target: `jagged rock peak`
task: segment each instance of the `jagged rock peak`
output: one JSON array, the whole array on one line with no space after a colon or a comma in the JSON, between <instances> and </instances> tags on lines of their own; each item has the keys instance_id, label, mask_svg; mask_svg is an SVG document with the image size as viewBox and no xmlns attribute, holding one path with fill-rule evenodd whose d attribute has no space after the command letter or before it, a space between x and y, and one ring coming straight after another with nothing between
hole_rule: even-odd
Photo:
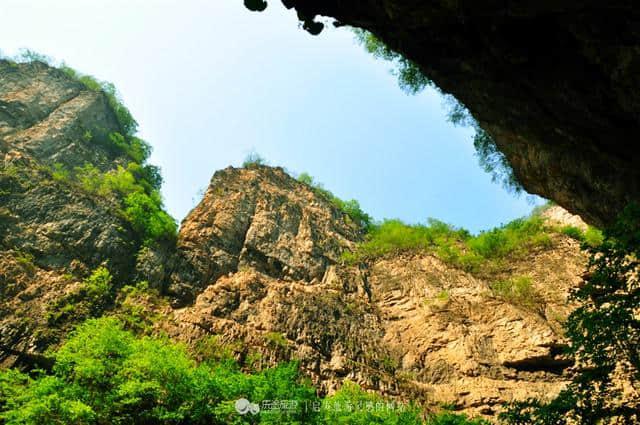
<instances>
[{"instance_id":1,"label":"jagged rock peak","mask_svg":"<svg viewBox=\"0 0 640 425\"><path fill-rule=\"evenodd\" d=\"M188 299L223 275L244 268L251 268L278 279L302 280L311 283L321 280L327 267L338 262L342 252L363 237L361 229L323 195L288 175L283 169L264 166L252 166L248 168L228 168L216 172L200 204L194 208L183 222L179 236L177 250L179 258L176 270L171 277L170 292Z\"/></svg>"}]
</instances>

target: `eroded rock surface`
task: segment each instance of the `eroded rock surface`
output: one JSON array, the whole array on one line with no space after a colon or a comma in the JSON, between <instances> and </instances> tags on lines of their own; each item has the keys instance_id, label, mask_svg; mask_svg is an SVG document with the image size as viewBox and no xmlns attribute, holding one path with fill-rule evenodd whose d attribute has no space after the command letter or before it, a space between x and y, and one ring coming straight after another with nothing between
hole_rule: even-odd
<instances>
[{"instance_id":1,"label":"eroded rock surface","mask_svg":"<svg viewBox=\"0 0 640 425\"><path fill-rule=\"evenodd\" d=\"M216 172L202 201L182 223L177 250L176 269L171 275L170 292L187 300L194 293L212 283L222 275L245 268L250 268L276 278L315 282L321 280L327 266L337 263L343 250L350 248L362 237L361 230L326 199L291 177L280 168L258 167L247 169L230 168Z\"/></svg>"}]
</instances>

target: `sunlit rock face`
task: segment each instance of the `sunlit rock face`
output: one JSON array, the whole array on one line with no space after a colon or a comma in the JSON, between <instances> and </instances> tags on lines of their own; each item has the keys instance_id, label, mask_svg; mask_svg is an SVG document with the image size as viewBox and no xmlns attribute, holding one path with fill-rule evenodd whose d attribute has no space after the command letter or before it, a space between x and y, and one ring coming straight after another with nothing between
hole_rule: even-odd
<instances>
[{"instance_id":1,"label":"sunlit rock face","mask_svg":"<svg viewBox=\"0 0 640 425\"><path fill-rule=\"evenodd\" d=\"M640 199L640 148L637 141L640 128L640 11L633 1L544 1L522 0L509 2L380 0L349 2L334 0L285 0L284 5L296 8L301 19L308 21L317 15L329 16L344 24L366 28L394 49L416 62L439 87L455 96L470 109L479 122L493 137L512 165L516 175L527 190L551 199L595 225L606 225L627 202Z\"/></svg>"}]
</instances>

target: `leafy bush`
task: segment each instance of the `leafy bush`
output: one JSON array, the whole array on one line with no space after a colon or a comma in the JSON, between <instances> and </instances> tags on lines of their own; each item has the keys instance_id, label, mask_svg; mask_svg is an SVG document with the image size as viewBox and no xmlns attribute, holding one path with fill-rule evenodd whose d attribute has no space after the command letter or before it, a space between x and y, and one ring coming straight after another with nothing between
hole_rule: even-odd
<instances>
[{"instance_id":1,"label":"leafy bush","mask_svg":"<svg viewBox=\"0 0 640 425\"><path fill-rule=\"evenodd\" d=\"M54 163L51 172L52 170L52 177L55 181L62 182L68 182L70 179L70 171L65 168L63 164L59 163Z\"/></svg>"},{"instance_id":2,"label":"leafy bush","mask_svg":"<svg viewBox=\"0 0 640 425\"><path fill-rule=\"evenodd\" d=\"M97 317L113 299L112 286L112 277L108 269L104 267L99 267L73 291L57 300L50 308L47 314L47 319L50 324L56 324L66 320L80 321L92 317Z\"/></svg>"},{"instance_id":3,"label":"leafy bush","mask_svg":"<svg viewBox=\"0 0 640 425\"><path fill-rule=\"evenodd\" d=\"M173 218L161 209L161 202L158 194L156 198L140 192L135 192L128 195L124 202L125 208L124 212L127 219L132 225L135 231L142 236L144 242L149 243L153 241L164 240L170 241L174 240L177 234L177 224Z\"/></svg>"},{"instance_id":4,"label":"leafy bush","mask_svg":"<svg viewBox=\"0 0 640 425\"><path fill-rule=\"evenodd\" d=\"M588 230L584 231L574 226L563 226L560 231L564 234L574 239L584 243L590 247L596 247L603 243L603 235L601 231L589 225L587 229Z\"/></svg>"},{"instance_id":5,"label":"leafy bush","mask_svg":"<svg viewBox=\"0 0 640 425\"><path fill-rule=\"evenodd\" d=\"M145 162L151 154L152 150L151 146L148 143L141 139L132 135L124 136L117 132L109 134L109 139L115 153L123 154L127 156L135 162L141 164Z\"/></svg>"},{"instance_id":6,"label":"leafy bush","mask_svg":"<svg viewBox=\"0 0 640 425\"><path fill-rule=\"evenodd\" d=\"M623 210L614 225L604 231L602 241L593 247L585 246L590 254L588 279L572 294L571 299L580 303L580 307L573 311L565 323L566 335L569 341L568 354L575 359L577 367L571 383L555 398L549 402L532 399L512 403L509 409L499 416L509 424L561 425L566 424L637 424L640 420L640 400L632 395L632 390L640 385L640 357L637 352L640 345L640 319L637 314L640 303L640 291L638 287L638 272L640 268L640 206L634 203Z\"/></svg>"},{"instance_id":7,"label":"leafy bush","mask_svg":"<svg viewBox=\"0 0 640 425\"><path fill-rule=\"evenodd\" d=\"M582 242L584 239L584 235L582 230L577 227L568 225L567 226L563 226L561 229L561 233L562 233L574 239Z\"/></svg>"},{"instance_id":8,"label":"leafy bush","mask_svg":"<svg viewBox=\"0 0 640 425\"><path fill-rule=\"evenodd\" d=\"M378 224L372 225L366 237L366 241L359 245L355 253L345 253L342 258L351 262L375 258L393 252L406 251L451 246L458 242L464 241L469 235L465 229L458 229L435 219L429 219L428 225L408 225L397 219L390 219Z\"/></svg>"},{"instance_id":9,"label":"leafy bush","mask_svg":"<svg viewBox=\"0 0 640 425\"><path fill-rule=\"evenodd\" d=\"M177 232L177 225L174 219L163 210L163 203L158 188L163 182L157 167L147 165L143 166L136 163L129 163L126 169L120 165L115 169L103 173L91 164L86 163L83 167L77 167L72 174L60 165L51 170L52 176L58 181L76 185L86 193L98 195L104 197L113 197L122 203L125 218L130 222L133 228L140 236L142 241L146 243L157 240L174 240Z\"/></svg>"},{"instance_id":10,"label":"leafy bush","mask_svg":"<svg viewBox=\"0 0 640 425\"><path fill-rule=\"evenodd\" d=\"M469 272L477 272L485 265L496 263L508 256L517 256L525 254L535 247L549 246L553 243L548 233L553 229L545 227L545 220L538 216L517 219L503 226L472 236L467 230L455 227L435 219L429 219L428 225L408 225L399 220L388 220L370 226L364 242L360 243L353 252L343 252L342 261L351 264L377 258L391 252L423 250L432 252L444 261Z\"/></svg>"},{"instance_id":11,"label":"leafy bush","mask_svg":"<svg viewBox=\"0 0 640 425\"><path fill-rule=\"evenodd\" d=\"M604 239L603 233L599 230L591 226L589 226L584 234L584 241L589 247L595 248L599 246L603 243Z\"/></svg>"},{"instance_id":12,"label":"leafy bush","mask_svg":"<svg viewBox=\"0 0 640 425\"><path fill-rule=\"evenodd\" d=\"M528 218L517 219L501 227L495 228L490 231L481 233L477 236L470 238L467 242L471 250L486 259L492 259L504 257L515 252L521 252L534 246L539 245L549 245L551 242L545 232L544 219L537 216L531 216Z\"/></svg>"},{"instance_id":13,"label":"leafy bush","mask_svg":"<svg viewBox=\"0 0 640 425\"><path fill-rule=\"evenodd\" d=\"M163 316L158 312L161 308L167 305L166 299L161 296L159 291L149 288L149 284L145 281L141 281L134 285L126 285L119 291L117 303L117 308L114 314L122 323L124 328L132 331L137 334L150 334L153 324Z\"/></svg>"},{"instance_id":14,"label":"leafy bush","mask_svg":"<svg viewBox=\"0 0 640 425\"><path fill-rule=\"evenodd\" d=\"M245 168L249 168L257 166L263 166L268 164L266 160L256 152L252 152L247 155L247 156L243 162L242 167Z\"/></svg>"},{"instance_id":15,"label":"leafy bush","mask_svg":"<svg viewBox=\"0 0 640 425\"><path fill-rule=\"evenodd\" d=\"M322 184L318 182L311 176L308 173L304 172L297 177L299 181L307 185L315 192L326 199L345 214L355 223L364 230L368 229L372 222L372 218L362 210L358 201L354 199L347 201L345 201L337 197L331 192L324 188Z\"/></svg>"}]
</instances>

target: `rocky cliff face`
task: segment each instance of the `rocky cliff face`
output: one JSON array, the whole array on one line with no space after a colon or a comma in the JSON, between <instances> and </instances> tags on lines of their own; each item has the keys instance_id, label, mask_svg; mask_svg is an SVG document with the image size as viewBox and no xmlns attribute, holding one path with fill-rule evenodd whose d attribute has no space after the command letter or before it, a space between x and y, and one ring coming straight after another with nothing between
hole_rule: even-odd
<instances>
[{"instance_id":1,"label":"rocky cliff face","mask_svg":"<svg viewBox=\"0 0 640 425\"><path fill-rule=\"evenodd\" d=\"M41 64L17 65L0 61L0 360L3 366L26 366L45 361L41 353L60 342L74 323L91 315L131 315L150 325L145 331L163 331L187 344L203 358L223 351L258 368L289 359L299 359L304 372L326 393L337 389L345 378L391 397L433 404L448 403L470 413L494 414L501 402L530 397L548 397L558 392L570 377L572 362L560 355L563 340L560 323L568 312L567 293L578 282L586 260L576 241L560 233L551 234L551 244L514 259L492 280L515 275L529 276L537 295L535 307L519 305L497 296L490 290L491 279L472 275L455 268L427 252L399 253L357 265L344 265L340 255L363 239L362 231L344 214L318 193L287 175L282 169L258 166L241 169L229 168L216 172L202 201L184 220L175 246L153 244L143 247L115 204L107 197L98 197L76 190L52 176L52 164L83 165L86 161L107 172L127 160L105 150L100 138L119 127L102 93L87 90L58 71ZM90 271L103 264L115 275L111 295L79 317L80 304L70 303ZM133 297L121 287L145 279L157 293ZM584 226L579 219L556 208L548 213L551 219ZM94 137L83 137L89 129Z\"/></svg>"},{"instance_id":2,"label":"rocky cliff face","mask_svg":"<svg viewBox=\"0 0 640 425\"><path fill-rule=\"evenodd\" d=\"M560 325L570 310L567 299L570 288L580 283L586 260L576 240L554 233L551 248L541 248L509 264L507 275L529 275L539 296L536 308L525 308L495 296L490 289L491 280L480 279L448 265L431 253L396 254L359 266L342 266L335 256L340 245L348 248L358 237L343 223L343 219L315 194L277 169L258 168L249 170L229 169L217 174L202 203L183 223L180 249L207 246L216 227L202 226L202 214L205 209L209 222L225 219L236 198L250 190L256 180L274 193L262 196L273 201L282 188L296 187L296 199L309 199L297 208L282 208L282 202L259 207L270 211L269 220L255 219L249 227L262 235L271 235L257 256L248 261L238 260L238 268L223 268L228 273L199 286L194 304L164 312L168 316L156 326L195 347L207 338L215 335L219 344L232 348L238 358L250 358L262 365L289 359L300 359L303 369L323 391L332 392L346 378L391 397L421 401L433 405L443 402L470 413L493 415L502 402L534 396L545 398L556 394L570 378L572 361L560 355L564 344ZM275 232L272 223L298 223L300 216L317 217L307 225L284 226L284 236ZM339 243L326 249L311 236L330 231ZM219 256L212 255L202 263L218 268ZM215 189L226 178L225 187L237 188L223 193ZM562 217L564 211L557 207L548 214ZM317 273L309 273L309 264L318 264ZM569 222L585 225L569 214ZM299 262L292 258L313 258ZM243 247L235 252L248 252Z\"/></svg>"},{"instance_id":3,"label":"rocky cliff face","mask_svg":"<svg viewBox=\"0 0 640 425\"><path fill-rule=\"evenodd\" d=\"M132 229L109 199L80 192L52 178L52 166L56 163L71 167L90 163L104 171L125 163L124 158L110 154L103 146L109 132L121 131L104 94L88 90L59 71L40 63L17 65L7 61L0 61L0 259L0 346L8 349L0 353L0 359L11 363L21 356L41 351L65 333L48 328L47 311L55 301L71 290L94 268L104 264L119 280L126 281L134 268L138 243ZM91 141L83 136L92 133Z\"/></svg>"},{"instance_id":4,"label":"rocky cliff face","mask_svg":"<svg viewBox=\"0 0 640 425\"><path fill-rule=\"evenodd\" d=\"M519 180L529 192L539 194L554 201L596 225L611 223L617 212L631 200L640 201L640 172L637 166L640 156L637 140L640 127L640 12L633 2L626 0L602 1L566 1L558 2L521 0L506 2L375 0L363 2L346 2L338 0L282 0L283 5L297 9L299 19L307 21L306 28L316 28L310 23L317 14L334 18L340 23L363 28L372 32L392 48L418 64L425 74L446 92L451 93L470 109L483 128L491 134L511 164Z\"/></svg>"}]
</instances>

